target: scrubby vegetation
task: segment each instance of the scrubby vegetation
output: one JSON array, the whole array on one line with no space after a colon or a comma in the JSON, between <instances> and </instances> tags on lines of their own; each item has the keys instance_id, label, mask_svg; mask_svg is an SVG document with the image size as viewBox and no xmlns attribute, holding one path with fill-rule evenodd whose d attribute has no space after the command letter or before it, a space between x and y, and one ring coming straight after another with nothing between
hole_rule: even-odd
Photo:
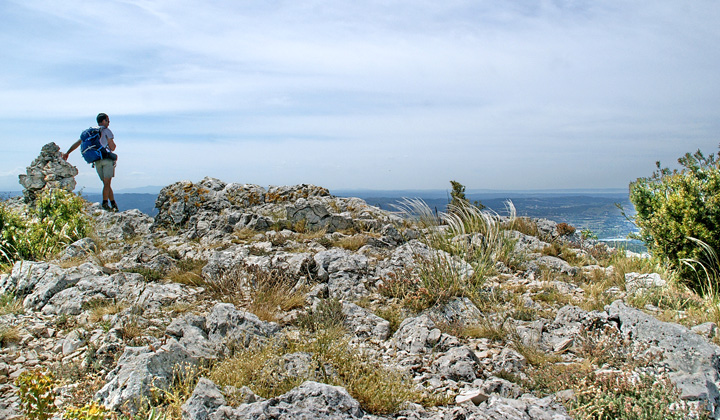
<instances>
[{"instance_id":1,"label":"scrubby vegetation","mask_svg":"<svg viewBox=\"0 0 720 420\"><path fill-rule=\"evenodd\" d=\"M90 227L89 217L83 212L86 203L82 198L64 190L56 189L47 191L41 194L26 214L13 211L4 204L0 202L0 267L9 265L18 260L40 260L50 258L71 243L88 235Z\"/></svg>"},{"instance_id":2,"label":"scrubby vegetation","mask_svg":"<svg viewBox=\"0 0 720 420\"><path fill-rule=\"evenodd\" d=\"M656 171L649 177L641 178L630 184L630 200L634 205L637 213L635 221L640 230L640 237L647 245L648 249L653 256L679 273L690 286L699 291L708 286L702 278L698 278L690 266L683 264L683 261L695 261L707 266L713 264L701 243L706 244L709 249L718 250L720 245L720 162L714 154L706 156L699 150L693 154L689 153L677 160L682 168L671 170L664 167L658 161ZM712 290L718 289L716 284L712 284ZM716 276L711 283L718 282Z\"/></svg>"}]
</instances>

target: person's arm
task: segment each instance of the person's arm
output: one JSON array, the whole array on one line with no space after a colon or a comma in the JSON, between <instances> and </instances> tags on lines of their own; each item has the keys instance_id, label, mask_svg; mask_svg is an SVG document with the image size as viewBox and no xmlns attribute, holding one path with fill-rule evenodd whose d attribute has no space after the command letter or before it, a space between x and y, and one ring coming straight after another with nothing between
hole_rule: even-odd
<instances>
[{"instance_id":1,"label":"person's arm","mask_svg":"<svg viewBox=\"0 0 720 420\"><path fill-rule=\"evenodd\" d=\"M112 151L114 151L116 149L116 145L114 141L114 138L107 138L108 144L108 148Z\"/></svg>"},{"instance_id":2,"label":"person's arm","mask_svg":"<svg viewBox=\"0 0 720 420\"><path fill-rule=\"evenodd\" d=\"M77 140L68 150L67 152L62 154L62 158L65 160L67 160L69 156L69 154L80 146L81 142L81 140Z\"/></svg>"}]
</instances>

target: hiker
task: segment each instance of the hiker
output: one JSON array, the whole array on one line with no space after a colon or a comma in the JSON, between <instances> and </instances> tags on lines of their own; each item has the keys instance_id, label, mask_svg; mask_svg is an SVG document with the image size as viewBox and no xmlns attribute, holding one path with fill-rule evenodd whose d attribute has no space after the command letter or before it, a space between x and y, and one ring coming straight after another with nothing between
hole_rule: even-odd
<instances>
[{"instance_id":1,"label":"hiker","mask_svg":"<svg viewBox=\"0 0 720 420\"><path fill-rule=\"evenodd\" d=\"M85 159L94 166L103 184L103 197L102 208L109 211L117 212L118 208L114 198L114 194L111 186L111 182L114 174L117 155L111 152L115 150L116 146L113 133L108 127L110 122L108 115L104 113L99 113L96 118L98 126L95 130L99 129L99 142L101 147L102 153L97 160L88 160L86 154L85 145L81 151ZM62 159L67 160L70 153L79 147L86 132L94 129L91 127L71 146L67 152L62 154Z\"/></svg>"}]
</instances>

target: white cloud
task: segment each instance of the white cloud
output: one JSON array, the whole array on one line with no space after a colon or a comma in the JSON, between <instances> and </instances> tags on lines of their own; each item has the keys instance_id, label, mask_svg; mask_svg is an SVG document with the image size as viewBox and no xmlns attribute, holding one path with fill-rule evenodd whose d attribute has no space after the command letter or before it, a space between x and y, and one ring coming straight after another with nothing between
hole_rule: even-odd
<instances>
[{"instance_id":1,"label":"white cloud","mask_svg":"<svg viewBox=\"0 0 720 420\"><path fill-rule=\"evenodd\" d=\"M448 177L466 177L468 188L622 186L651 170L655 160L672 161L687 150L715 148L720 128L719 26L720 8L714 1L633 3L571 1L535 2L343 2L309 1L258 3L179 1L108 1L95 8L75 0L60 3L39 0L31 2L8 1L0 9L0 40L6 46L0 54L0 116L0 148L10 150L10 139L25 139L31 161L43 143L54 139L65 148L99 110L110 113L124 162L116 183L131 187L215 174L233 178L250 178L261 184L291 182L304 178L335 187L444 187ZM18 157L1 154L0 167L16 167ZM221 149L222 155L206 154L208 145Z\"/></svg>"}]
</instances>

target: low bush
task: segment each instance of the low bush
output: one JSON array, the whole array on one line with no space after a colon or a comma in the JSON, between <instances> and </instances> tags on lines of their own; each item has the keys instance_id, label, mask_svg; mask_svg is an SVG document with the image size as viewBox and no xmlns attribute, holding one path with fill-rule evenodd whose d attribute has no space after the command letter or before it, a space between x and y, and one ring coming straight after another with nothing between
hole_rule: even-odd
<instances>
[{"instance_id":1,"label":"low bush","mask_svg":"<svg viewBox=\"0 0 720 420\"><path fill-rule=\"evenodd\" d=\"M683 169L673 170L662 167L658 161L656 170L649 178L639 178L630 185L630 199L636 210L635 222L640 229L639 236L646 244L649 252L659 260L668 264L679 273L695 290L702 291L703 285L698 283L690 268L680 262L684 259L703 260L703 249L691 237L703 242L713 249L720 249L720 169L720 161L712 154L706 157L699 150L693 154L689 153L677 160Z\"/></svg>"},{"instance_id":2,"label":"low bush","mask_svg":"<svg viewBox=\"0 0 720 420\"><path fill-rule=\"evenodd\" d=\"M576 228L566 223L563 222L558 224L557 223L556 230L559 236L564 236L575 234Z\"/></svg>"},{"instance_id":3,"label":"low bush","mask_svg":"<svg viewBox=\"0 0 720 420\"><path fill-rule=\"evenodd\" d=\"M55 399L54 389L56 385L56 381L51 373L37 370L23 372L19 375L15 382L20 400L20 405L27 418L33 420L46 420L52 416L58 410L54 403Z\"/></svg>"},{"instance_id":4,"label":"low bush","mask_svg":"<svg viewBox=\"0 0 720 420\"><path fill-rule=\"evenodd\" d=\"M577 384L576 399L572 405L570 412L581 420L607 419L630 420L653 420L657 419L672 420L683 420L693 418L705 419L709 418L705 412L698 413L685 401L680 398L680 393L670 379L665 376L660 377L639 373L622 371L605 373L601 375L593 373L581 379Z\"/></svg>"},{"instance_id":5,"label":"low bush","mask_svg":"<svg viewBox=\"0 0 720 420\"><path fill-rule=\"evenodd\" d=\"M111 417L111 413L101 404L95 401L83 405L82 407L70 407L66 409L63 415L63 419L72 420L103 420Z\"/></svg>"},{"instance_id":6,"label":"low bush","mask_svg":"<svg viewBox=\"0 0 720 420\"><path fill-rule=\"evenodd\" d=\"M644 373L647 369L657 365L659 361L657 354L648 351L648 347L635 346L610 326L604 330L584 331L578 335L575 345L577 355L583 359L581 363L553 363L549 361L541 363L533 363L528 372L529 379L523 382L526 387L542 395L547 395L569 389L574 391L575 398L565 403L567 409L575 418L584 420L607 419L617 419L632 420L707 418L705 412L698 412L681 398L676 386L664 375L657 376Z\"/></svg>"},{"instance_id":7,"label":"low bush","mask_svg":"<svg viewBox=\"0 0 720 420\"><path fill-rule=\"evenodd\" d=\"M310 308L304 313L297 318L296 322L299 327L312 332L316 332L325 330L342 329L346 318L345 314L342 311L342 303L336 299L326 299L318 303L314 308Z\"/></svg>"},{"instance_id":8,"label":"low bush","mask_svg":"<svg viewBox=\"0 0 720 420\"><path fill-rule=\"evenodd\" d=\"M81 197L61 189L56 189L43 192L26 214L17 214L4 205L0 203L0 265L8 265L18 260L41 260L55 255L69 244L87 236L91 226L89 217L85 214L84 209L86 203Z\"/></svg>"}]
</instances>

